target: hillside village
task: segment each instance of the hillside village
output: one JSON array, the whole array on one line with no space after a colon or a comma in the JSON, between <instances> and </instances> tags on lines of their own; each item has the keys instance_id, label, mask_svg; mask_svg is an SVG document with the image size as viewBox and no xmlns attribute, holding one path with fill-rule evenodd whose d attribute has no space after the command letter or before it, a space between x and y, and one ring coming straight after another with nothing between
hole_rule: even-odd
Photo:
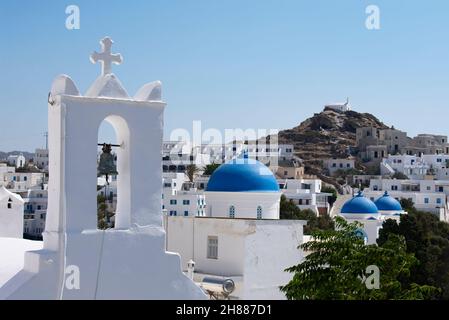
<instances>
[{"instance_id":1,"label":"hillside village","mask_svg":"<svg viewBox=\"0 0 449 320\"><path fill-rule=\"evenodd\" d=\"M323 111L304 121L297 127L279 132L279 145L271 146L266 142L253 144L243 141L220 145L205 144L190 150L187 141L164 141L162 152L162 163L164 196L162 210L169 216L184 215L189 216L206 215L207 200L204 194L212 169L244 154L267 165L276 177L283 194L298 205L299 209L309 209L318 214L328 214L332 209L327 199L332 195L328 192L333 188L341 195L355 194L359 190L372 191L373 198L386 190L400 198L414 198L417 206L445 217L447 213L446 193L449 189L449 145L446 135L422 134L412 138L407 136L406 132L387 126L373 115L354 111L348 102L324 106ZM12 152L2 154L7 157L0 160L0 183L8 190L21 196L24 200L24 236L33 239L39 239L45 225L49 155L49 150L40 148L33 153ZM114 212L116 208L116 177L112 176L108 184L104 178L98 178L98 194L107 204L107 211ZM434 191L443 192L445 196L436 203ZM423 183L432 187L424 189L418 186ZM113 223L112 214L105 225ZM385 188L385 184L398 186ZM321 192L322 187L329 193ZM183 202L189 202L187 208Z\"/></svg>"},{"instance_id":2,"label":"hillside village","mask_svg":"<svg viewBox=\"0 0 449 320\"><path fill-rule=\"evenodd\" d=\"M310 236L315 229L333 230L337 218L361 225L356 231L357 239L367 245L376 244L385 224L397 222L411 210L427 212L438 221L448 222L449 170L449 144L446 136L426 134L411 138L404 132L385 125L373 115L359 113L347 102L325 105L323 110L293 129L281 131L278 139L235 140L230 143L190 145L190 141L163 141L163 115L165 104L160 80L147 83L131 98L111 69L112 62L122 63L121 54L111 54L112 39L106 37L100 41L103 52L91 54L91 63L101 62L101 73L83 96L70 76L62 75L55 78L49 94L49 129L45 148L36 149L33 155L19 152L5 153L0 166L0 254L8 264L0 269L0 299L286 299L285 293L279 289L293 278L284 270L307 259L307 253L300 246L314 240ZM63 284L68 268L74 266L82 271L88 285L74 289ZM104 121L110 122L116 132L116 141L98 141L98 126Z\"/></svg>"}]
</instances>

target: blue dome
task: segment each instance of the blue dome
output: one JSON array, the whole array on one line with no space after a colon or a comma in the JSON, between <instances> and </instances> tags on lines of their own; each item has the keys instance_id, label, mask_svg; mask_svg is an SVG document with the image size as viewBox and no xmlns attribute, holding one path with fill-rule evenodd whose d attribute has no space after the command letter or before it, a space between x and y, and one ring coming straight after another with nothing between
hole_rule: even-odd
<instances>
[{"instance_id":1,"label":"blue dome","mask_svg":"<svg viewBox=\"0 0 449 320\"><path fill-rule=\"evenodd\" d=\"M374 203L369 199L363 196L363 195L360 191L359 194L350 200L345 203L341 210L341 213L346 214L378 214L378 209Z\"/></svg>"},{"instance_id":2,"label":"blue dome","mask_svg":"<svg viewBox=\"0 0 449 320\"><path fill-rule=\"evenodd\" d=\"M246 157L234 159L223 164L215 170L209 180L206 191L219 192L279 192L279 186L272 172L263 164L256 160L250 159Z\"/></svg>"},{"instance_id":3,"label":"blue dome","mask_svg":"<svg viewBox=\"0 0 449 320\"><path fill-rule=\"evenodd\" d=\"M375 205L377 206L378 210L385 211L401 211L403 210L401 205L400 202L395 199L389 195L387 191L386 191L384 195L375 201Z\"/></svg>"}]
</instances>

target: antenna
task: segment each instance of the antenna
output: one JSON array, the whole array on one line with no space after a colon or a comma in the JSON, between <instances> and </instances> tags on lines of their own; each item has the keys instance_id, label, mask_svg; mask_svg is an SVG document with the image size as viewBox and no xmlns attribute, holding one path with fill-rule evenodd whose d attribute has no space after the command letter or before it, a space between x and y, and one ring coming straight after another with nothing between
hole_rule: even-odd
<instances>
[{"instance_id":1,"label":"antenna","mask_svg":"<svg viewBox=\"0 0 449 320\"><path fill-rule=\"evenodd\" d=\"M48 150L48 131L46 133L45 131L43 135L45 139L45 149Z\"/></svg>"}]
</instances>

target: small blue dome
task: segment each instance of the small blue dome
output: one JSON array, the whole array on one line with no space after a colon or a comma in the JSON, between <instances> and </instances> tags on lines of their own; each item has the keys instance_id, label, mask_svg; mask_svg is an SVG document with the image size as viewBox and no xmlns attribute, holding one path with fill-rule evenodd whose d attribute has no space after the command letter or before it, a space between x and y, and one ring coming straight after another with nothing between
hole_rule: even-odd
<instances>
[{"instance_id":1,"label":"small blue dome","mask_svg":"<svg viewBox=\"0 0 449 320\"><path fill-rule=\"evenodd\" d=\"M375 205L377 206L378 210L385 211L401 211L403 210L401 205L400 202L395 199L389 195L387 191L386 191L384 195L375 201Z\"/></svg>"},{"instance_id":2,"label":"small blue dome","mask_svg":"<svg viewBox=\"0 0 449 320\"><path fill-rule=\"evenodd\" d=\"M263 164L256 160L250 159L249 160L246 154L244 157L231 160L223 164L215 170L209 180L206 191L217 192L279 192L279 186L272 172Z\"/></svg>"},{"instance_id":3,"label":"small blue dome","mask_svg":"<svg viewBox=\"0 0 449 320\"><path fill-rule=\"evenodd\" d=\"M350 200L346 202L343 206L341 210L341 213L346 214L378 214L378 209L374 203L369 199L363 196L362 192L359 192L357 196L354 197Z\"/></svg>"}]
</instances>

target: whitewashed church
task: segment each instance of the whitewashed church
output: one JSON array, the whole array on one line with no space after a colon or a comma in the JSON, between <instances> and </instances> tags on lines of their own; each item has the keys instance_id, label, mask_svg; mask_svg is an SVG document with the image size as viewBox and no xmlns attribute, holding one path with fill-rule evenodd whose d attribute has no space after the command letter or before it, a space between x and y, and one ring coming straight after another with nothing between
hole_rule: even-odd
<instances>
[{"instance_id":1,"label":"whitewashed church","mask_svg":"<svg viewBox=\"0 0 449 320\"><path fill-rule=\"evenodd\" d=\"M184 270L188 271L188 264L195 263L193 277L197 283L206 284L211 279L222 280L231 279L235 285L235 289L229 297L236 299L286 299L279 287L288 283L291 279L291 275L283 270L297 264L303 259L302 251L297 248L303 241L303 227L306 222L297 220L279 220L279 210L281 193L273 173L263 164L245 156L228 161L215 170L208 183L205 195L208 203L206 216L187 217L181 216L166 216L165 224L168 250L180 253Z\"/></svg>"}]
</instances>

